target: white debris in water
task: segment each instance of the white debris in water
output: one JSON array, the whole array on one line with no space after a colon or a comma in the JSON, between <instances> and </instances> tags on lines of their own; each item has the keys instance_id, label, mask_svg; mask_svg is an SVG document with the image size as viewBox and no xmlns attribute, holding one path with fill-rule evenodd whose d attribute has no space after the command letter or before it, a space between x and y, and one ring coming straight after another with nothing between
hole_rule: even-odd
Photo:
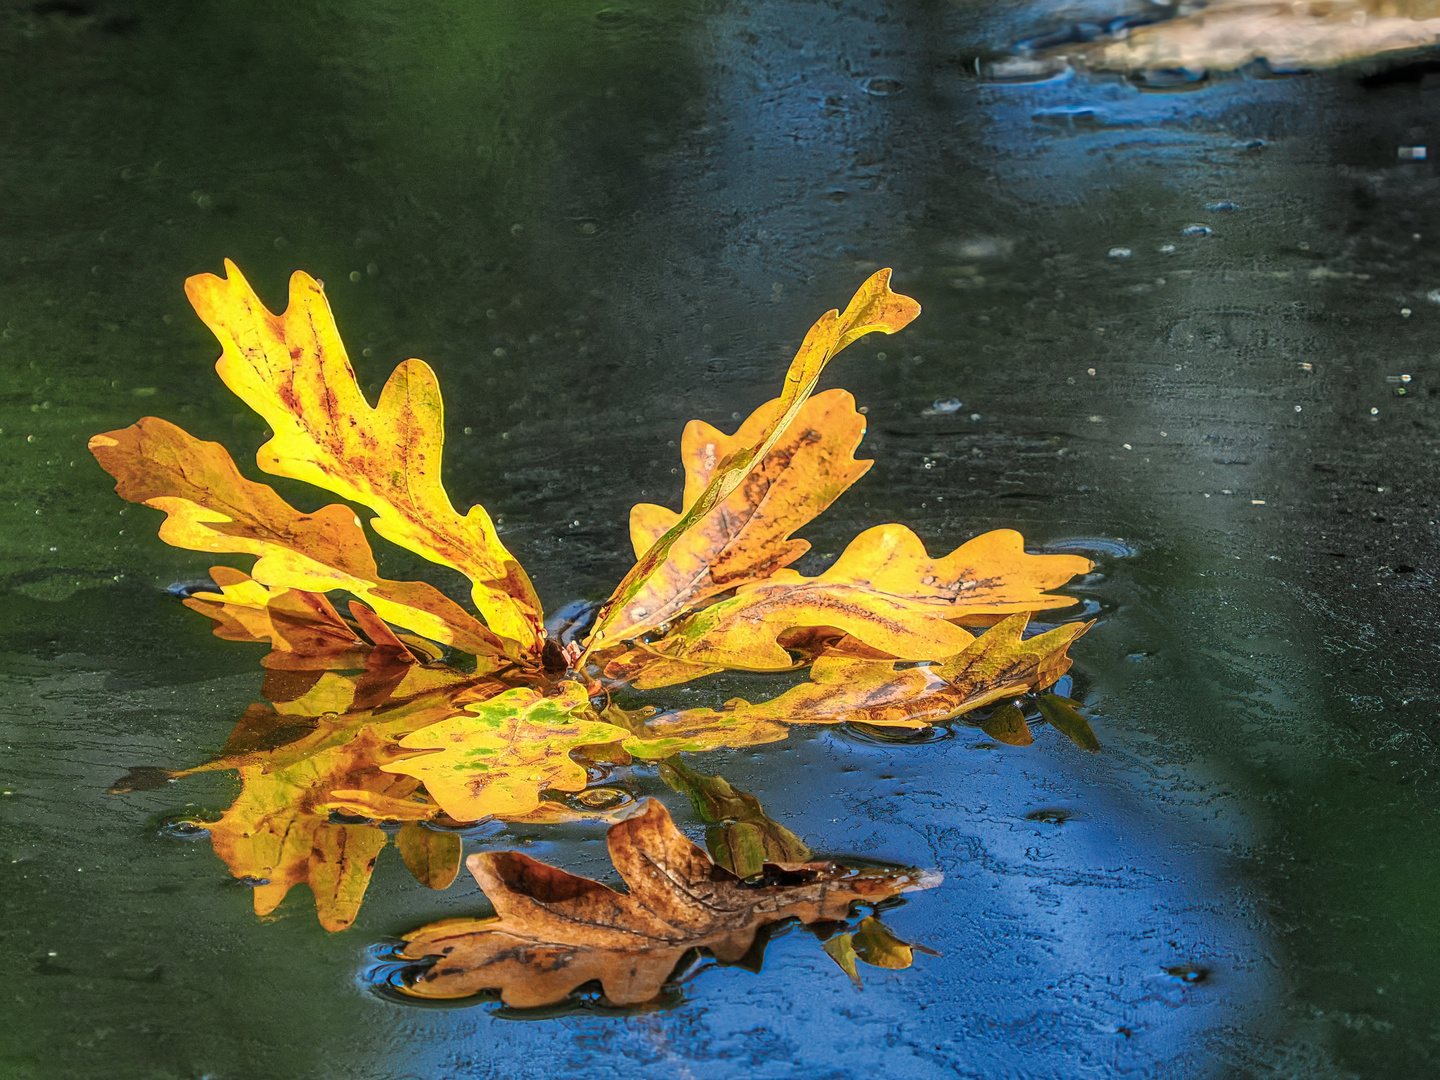
<instances>
[{"instance_id":1,"label":"white debris in water","mask_svg":"<svg viewBox=\"0 0 1440 1080\"><path fill-rule=\"evenodd\" d=\"M1412 315L1412 310L1408 307L1402 307L1400 310L1401 317L1408 318Z\"/></svg>"},{"instance_id":2,"label":"white debris in water","mask_svg":"<svg viewBox=\"0 0 1440 1080\"><path fill-rule=\"evenodd\" d=\"M1378 416L1379 411L1377 407L1372 407L1369 411L1371 416Z\"/></svg>"},{"instance_id":3,"label":"white debris in water","mask_svg":"<svg viewBox=\"0 0 1440 1080\"><path fill-rule=\"evenodd\" d=\"M1127 259L1133 257L1133 250L1128 247L1113 247L1108 252L1107 257L1113 259Z\"/></svg>"},{"instance_id":4,"label":"white debris in water","mask_svg":"<svg viewBox=\"0 0 1440 1080\"><path fill-rule=\"evenodd\" d=\"M958 412L963 406L963 402L957 398L951 398L943 400L938 399L934 401L932 407L927 412L935 414L952 414Z\"/></svg>"},{"instance_id":5,"label":"white debris in water","mask_svg":"<svg viewBox=\"0 0 1440 1080\"><path fill-rule=\"evenodd\" d=\"M1429 302L1436 304L1440 304L1440 288L1429 290L1426 297Z\"/></svg>"},{"instance_id":6,"label":"white debris in water","mask_svg":"<svg viewBox=\"0 0 1440 1080\"><path fill-rule=\"evenodd\" d=\"M1397 149L1397 157L1403 161L1424 161L1427 157L1427 147L1422 145L1416 146L1402 146Z\"/></svg>"},{"instance_id":7,"label":"white debris in water","mask_svg":"<svg viewBox=\"0 0 1440 1080\"><path fill-rule=\"evenodd\" d=\"M1167 243L1163 245L1158 249L1161 254L1172 254L1177 250L1175 245Z\"/></svg>"}]
</instances>

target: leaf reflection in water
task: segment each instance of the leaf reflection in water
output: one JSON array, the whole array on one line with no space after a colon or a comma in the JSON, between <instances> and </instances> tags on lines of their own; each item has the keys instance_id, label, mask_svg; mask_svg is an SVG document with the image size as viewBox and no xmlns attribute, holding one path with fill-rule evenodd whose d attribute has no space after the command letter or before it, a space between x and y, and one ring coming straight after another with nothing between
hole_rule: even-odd
<instances>
[{"instance_id":1,"label":"leaf reflection in water","mask_svg":"<svg viewBox=\"0 0 1440 1080\"><path fill-rule=\"evenodd\" d=\"M399 989L420 998L455 999L497 989L504 1004L521 1008L552 1005L588 983L599 982L605 999L613 1005L632 1005L654 1000L689 954L701 949L723 962L745 958L762 927L793 918L805 924L844 922L855 904L875 905L907 892L934 887L942 880L937 873L905 869L851 868L828 862L766 864L756 881L744 881L718 865L677 830L661 802L650 800L640 812L609 828L609 856L629 892L619 893L596 881L574 876L514 851L473 854L466 863L498 914L491 918L442 920L407 935L398 957L422 964ZM904 966L893 946L884 955L886 966Z\"/></svg>"}]
</instances>

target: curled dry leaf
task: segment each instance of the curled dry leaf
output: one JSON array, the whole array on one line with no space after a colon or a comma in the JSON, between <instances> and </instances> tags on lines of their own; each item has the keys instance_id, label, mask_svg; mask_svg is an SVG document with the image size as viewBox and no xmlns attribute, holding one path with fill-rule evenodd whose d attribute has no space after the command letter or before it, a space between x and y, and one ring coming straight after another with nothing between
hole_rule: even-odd
<instances>
[{"instance_id":1,"label":"curled dry leaf","mask_svg":"<svg viewBox=\"0 0 1440 1080\"><path fill-rule=\"evenodd\" d=\"M494 988L507 1006L526 1007L553 1004L587 982L599 980L606 998L616 1005L640 1004L656 996L685 954L702 948L724 961L744 957L762 926L794 917L806 923L845 919L854 903L877 903L903 892L932 887L940 882L939 874L911 870L853 869L826 862L769 867L759 883L747 883L720 867L676 829L660 802L651 799L643 811L611 827L608 834L609 856L629 891L621 894L596 881L574 876L513 851L472 854L466 863L497 912L492 919L447 919L406 935L403 958L434 962L404 989L418 998L461 998Z\"/></svg>"},{"instance_id":2,"label":"curled dry leaf","mask_svg":"<svg viewBox=\"0 0 1440 1080\"><path fill-rule=\"evenodd\" d=\"M279 317L268 311L233 262L225 261L226 278L201 273L186 281L187 297L223 346L216 369L227 386L266 420L274 435L256 455L260 467L270 473L309 482L374 510L373 529L388 540L466 575L472 581L472 600L493 631L513 643L507 652L536 651L543 640L541 609L527 575L499 540L486 510L474 505L463 518L453 507L440 481L443 434L443 405L435 374L422 360L410 359L393 371L373 409L361 394L320 282L300 271L291 276L289 306Z\"/></svg>"}]
</instances>

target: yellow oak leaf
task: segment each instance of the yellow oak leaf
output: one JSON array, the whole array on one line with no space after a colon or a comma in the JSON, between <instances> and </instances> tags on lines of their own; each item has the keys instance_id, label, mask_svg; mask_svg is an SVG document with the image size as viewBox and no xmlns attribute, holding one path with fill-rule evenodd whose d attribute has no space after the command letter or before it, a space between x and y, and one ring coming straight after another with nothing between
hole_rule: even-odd
<instances>
[{"instance_id":1,"label":"yellow oak leaf","mask_svg":"<svg viewBox=\"0 0 1440 1080\"><path fill-rule=\"evenodd\" d=\"M542 790L580 791L588 782L585 769L569 757L569 751L586 745L613 743L625 737L625 730L595 719L586 688L578 682L561 683L559 692L550 698L529 687L520 687L466 707L466 711L407 736L399 745L405 750L434 750L382 766L386 771L416 777L448 815L459 820L473 820L490 815L507 820L533 812L539 805Z\"/></svg>"},{"instance_id":2,"label":"yellow oak leaf","mask_svg":"<svg viewBox=\"0 0 1440 1080\"><path fill-rule=\"evenodd\" d=\"M788 566L809 549L809 543L789 536L820 514L869 469L871 461L857 461L853 454L865 432L865 423L848 392L836 389L819 394L806 401L790 427L732 493L671 546L664 564L647 580L630 604L662 623L719 594ZM756 409L732 437L697 419L686 426L680 443L686 474L684 506L688 508L702 495L719 464L759 441L775 422L783 402L777 398ZM631 511L631 539L638 559L680 520L681 514L653 504L637 504Z\"/></svg>"},{"instance_id":3,"label":"yellow oak leaf","mask_svg":"<svg viewBox=\"0 0 1440 1080\"><path fill-rule=\"evenodd\" d=\"M382 579L359 521L350 508L336 503L311 514L301 514L269 487L243 478L223 446L197 439L167 421L147 417L128 428L94 436L89 447L101 465L117 479L117 492L124 498L164 511L168 517L159 530L161 539L175 546L211 552L245 553L259 557L250 574L264 586L322 593L335 589L345 590L365 600L384 619L479 657L500 655L503 646L495 634L432 586L421 582L399 582Z\"/></svg>"},{"instance_id":4,"label":"yellow oak leaf","mask_svg":"<svg viewBox=\"0 0 1440 1080\"><path fill-rule=\"evenodd\" d=\"M1069 645L1089 628L1089 623L1065 624L1025 640L1022 634L1030 616L1024 613L1011 616L978 637L956 655L937 664L898 668L896 662L824 656L811 666L811 680L769 700L754 704L736 698L721 709L691 709L658 716L646 722L643 733L633 734L623 745L634 757L656 759L682 752L757 745L785 738L790 724L858 722L874 726L918 728L946 721L990 703L1050 686L1070 668Z\"/></svg>"},{"instance_id":5,"label":"yellow oak leaf","mask_svg":"<svg viewBox=\"0 0 1440 1080\"><path fill-rule=\"evenodd\" d=\"M634 638L666 621L639 596L666 564L672 547L726 500L782 439L800 413L828 362L856 339L873 332L894 333L907 325L921 310L911 298L890 291L891 270L883 269L871 276L856 293L843 313L831 309L812 326L789 368L770 425L757 434L753 442L737 448L716 463L706 485L673 524L645 552L602 607L586 643L587 652L601 649L616 641Z\"/></svg>"},{"instance_id":6,"label":"yellow oak leaf","mask_svg":"<svg viewBox=\"0 0 1440 1080\"><path fill-rule=\"evenodd\" d=\"M374 510L373 528L382 537L469 577L474 603L491 629L510 643L509 654L538 652L544 637L541 608L527 575L499 540L489 515L477 504L462 517L451 504L440 479L443 438L443 405L435 374L422 360L412 359L395 368L373 409L359 389L320 282L298 270L291 278L289 306L279 317L267 309L233 263L226 261L226 278L203 273L186 280L187 297L223 346L216 370L229 388L265 419L275 434L256 455L259 466L269 473L309 482Z\"/></svg>"},{"instance_id":7,"label":"yellow oak leaf","mask_svg":"<svg viewBox=\"0 0 1440 1080\"><path fill-rule=\"evenodd\" d=\"M606 663L605 676L649 689L691 680L722 669L779 670L794 666L791 652L807 635L822 631L844 635L845 651L901 660L933 660L955 654L971 637L947 621L999 618L1011 613L1074 605L1074 598L1044 592L1093 567L1089 560L1072 555L1032 555L1025 552L1019 532L999 529L973 539L941 559L931 559L919 537L903 525L891 524L871 528L854 539L833 565L817 578L805 578L790 570L777 570L762 582L740 586L733 598L722 600L683 619L656 642L643 643Z\"/></svg>"}]
</instances>

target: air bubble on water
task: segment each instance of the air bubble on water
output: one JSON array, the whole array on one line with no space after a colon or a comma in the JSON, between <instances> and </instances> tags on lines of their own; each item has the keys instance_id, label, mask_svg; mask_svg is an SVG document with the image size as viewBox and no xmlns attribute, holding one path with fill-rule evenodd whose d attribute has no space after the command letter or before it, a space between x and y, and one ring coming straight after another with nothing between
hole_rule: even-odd
<instances>
[{"instance_id":1,"label":"air bubble on water","mask_svg":"<svg viewBox=\"0 0 1440 1080\"><path fill-rule=\"evenodd\" d=\"M210 833L208 822L190 815L177 815L165 819L160 824L158 830L160 835L167 838L192 840L208 837Z\"/></svg>"}]
</instances>

